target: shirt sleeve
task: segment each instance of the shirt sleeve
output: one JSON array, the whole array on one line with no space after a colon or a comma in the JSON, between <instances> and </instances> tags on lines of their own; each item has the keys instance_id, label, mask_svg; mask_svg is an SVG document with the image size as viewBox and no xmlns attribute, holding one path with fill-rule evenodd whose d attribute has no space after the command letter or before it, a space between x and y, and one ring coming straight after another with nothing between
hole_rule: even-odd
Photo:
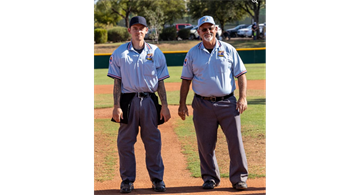
<instances>
[{"instance_id":1,"label":"shirt sleeve","mask_svg":"<svg viewBox=\"0 0 360 195\"><path fill-rule=\"evenodd\" d=\"M233 67L232 72L233 70L233 75L237 78L242 75L246 73L247 73L247 71L244 64L235 48L232 48L231 53L233 60Z\"/></svg>"},{"instance_id":2,"label":"shirt sleeve","mask_svg":"<svg viewBox=\"0 0 360 195\"><path fill-rule=\"evenodd\" d=\"M157 65L156 63L156 68L158 80L159 81L163 80L170 77L169 74L167 67L166 59L164 54L163 54L159 48L157 48L155 53L156 53L158 61Z\"/></svg>"},{"instance_id":3,"label":"shirt sleeve","mask_svg":"<svg viewBox=\"0 0 360 195\"><path fill-rule=\"evenodd\" d=\"M113 78L121 79L121 75L120 66L119 60L115 57L114 53L110 56L109 61L109 67L107 76Z\"/></svg>"},{"instance_id":4,"label":"shirt sleeve","mask_svg":"<svg viewBox=\"0 0 360 195\"><path fill-rule=\"evenodd\" d=\"M193 78L192 64L192 60L190 55L189 52L191 51L189 51L186 56L184 60L182 72L181 79L188 80L192 80Z\"/></svg>"}]
</instances>

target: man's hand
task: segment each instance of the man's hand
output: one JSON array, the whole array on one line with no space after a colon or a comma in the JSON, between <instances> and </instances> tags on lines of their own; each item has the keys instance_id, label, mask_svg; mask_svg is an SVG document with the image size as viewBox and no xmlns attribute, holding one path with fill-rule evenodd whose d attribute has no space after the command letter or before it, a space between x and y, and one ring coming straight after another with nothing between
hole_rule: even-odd
<instances>
[{"instance_id":1,"label":"man's hand","mask_svg":"<svg viewBox=\"0 0 360 195\"><path fill-rule=\"evenodd\" d=\"M182 82L180 89L180 99L179 104L178 115L182 118L180 119L185 120L186 116L185 115L189 116L188 111L186 104L186 98L189 91L190 83L191 85L191 80L187 80L183 79Z\"/></svg>"},{"instance_id":2,"label":"man's hand","mask_svg":"<svg viewBox=\"0 0 360 195\"><path fill-rule=\"evenodd\" d=\"M160 121L163 117L164 118L164 122L167 122L171 117L170 110L169 112L168 106L165 106L163 105L160 112Z\"/></svg>"},{"instance_id":3,"label":"man's hand","mask_svg":"<svg viewBox=\"0 0 360 195\"><path fill-rule=\"evenodd\" d=\"M238 100L236 105L236 109L240 112L241 115L247 108L247 102L246 98L242 98Z\"/></svg>"},{"instance_id":4,"label":"man's hand","mask_svg":"<svg viewBox=\"0 0 360 195\"><path fill-rule=\"evenodd\" d=\"M115 105L114 105L112 117L115 121L119 123L120 122L120 118L123 119L123 112L121 108L119 106Z\"/></svg>"},{"instance_id":5,"label":"man's hand","mask_svg":"<svg viewBox=\"0 0 360 195\"><path fill-rule=\"evenodd\" d=\"M188 111L186 104L182 105L180 105L178 111L178 115L182 118L180 119L185 120L186 116L185 115L189 116Z\"/></svg>"},{"instance_id":6,"label":"man's hand","mask_svg":"<svg viewBox=\"0 0 360 195\"><path fill-rule=\"evenodd\" d=\"M240 113L241 115L247 108L246 92L247 86L247 80L245 74L242 75L238 77L239 95L239 100L237 101L236 108Z\"/></svg>"}]
</instances>

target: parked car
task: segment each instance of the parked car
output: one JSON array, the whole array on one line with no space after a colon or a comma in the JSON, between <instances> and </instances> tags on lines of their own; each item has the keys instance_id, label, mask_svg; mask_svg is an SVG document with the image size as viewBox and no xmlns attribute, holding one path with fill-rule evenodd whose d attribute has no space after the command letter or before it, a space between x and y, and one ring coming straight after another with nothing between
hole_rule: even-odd
<instances>
[{"instance_id":1,"label":"parked car","mask_svg":"<svg viewBox=\"0 0 360 195\"><path fill-rule=\"evenodd\" d=\"M229 29L226 30L226 31L230 37L236 37L237 35L237 31L240 29L248 27L248 24L241 24L233 28Z\"/></svg>"},{"instance_id":2,"label":"parked car","mask_svg":"<svg viewBox=\"0 0 360 195\"><path fill-rule=\"evenodd\" d=\"M218 29L216 37L220 37L222 34L222 30L220 26L219 25L215 25L219 28Z\"/></svg>"},{"instance_id":3,"label":"parked car","mask_svg":"<svg viewBox=\"0 0 360 195\"><path fill-rule=\"evenodd\" d=\"M190 40L199 39L199 35L197 31L198 27L199 26L194 26L194 27L190 29L190 37L189 38Z\"/></svg>"},{"instance_id":4,"label":"parked car","mask_svg":"<svg viewBox=\"0 0 360 195\"><path fill-rule=\"evenodd\" d=\"M191 24L187 23L182 23L180 24L174 24L174 25L178 32L180 29L186 28L184 27L188 26L193 26Z\"/></svg>"},{"instance_id":5,"label":"parked car","mask_svg":"<svg viewBox=\"0 0 360 195\"><path fill-rule=\"evenodd\" d=\"M237 35L240 37L252 37L252 25L247 26L246 28L240 29L237 31ZM264 24L259 24L259 31L260 35L262 35L262 31L264 26Z\"/></svg>"},{"instance_id":6,"label":"parked car","mask_svg":"<svg viewBox=\"0 0 360 195\"><path fill-rule=\"evenodd\" d=\"M250 25L245 28L239 29L237 32L237 36L242 37L252 37L252 25Z\"/></svg>"}]
</instances>

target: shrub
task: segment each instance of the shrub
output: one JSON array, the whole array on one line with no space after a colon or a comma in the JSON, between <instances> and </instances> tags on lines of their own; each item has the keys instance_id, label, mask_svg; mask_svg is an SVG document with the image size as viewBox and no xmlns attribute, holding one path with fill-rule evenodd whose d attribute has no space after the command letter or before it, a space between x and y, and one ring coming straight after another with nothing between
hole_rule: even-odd
<instances>
[{"instance_id":1,"label":"shrub","mask_svg":"<svg viewBox=\"0 0 360 195\"><path fill-rule=\"evenodd\" d=\"M177 32L175 27L170 27L163 29L162 33L160 35L160 39L165 40L175 40L177 36Z\"/></svg>"},{"instance_id":2,"label":"shrub","mask_svg":"<svg viewBox=\"0 0 360 195\"><path fill-rule=\"evenodd\" d=\"M129 40L131 36L128 32L126 27L115 27L108 30L108 40L114 42L121 42Z\"/></svg>"},{"instance_id":3,"label":"shrub","mask_svg":"<svg viewBox=\"0 0 360 195\"><path fill-rule=\"evenodd\" d=\"M107 35L107 30L105 29L95 29L94 31L94 35L95 43L106 43L108 38Z\"/></svg>"},{"instance_id":4,"label":"shrub","mask_svg":"<svg viewBox=\"0 0 360 195\"><path fill-rule=\"evenodd\" d=\"M189 28L185 29L185 28L178 31L178 37L179 37L184 40L187 39L189 39L190 35L190 29Z\"/></svg>"}]
</instances>

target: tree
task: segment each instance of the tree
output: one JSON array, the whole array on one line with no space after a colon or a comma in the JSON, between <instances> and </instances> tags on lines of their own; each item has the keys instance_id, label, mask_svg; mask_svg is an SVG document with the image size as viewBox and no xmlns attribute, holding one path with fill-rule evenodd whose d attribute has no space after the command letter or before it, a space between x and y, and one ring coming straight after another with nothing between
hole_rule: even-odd
<instances>
[{"instance_id":1,"label":"tree","mask_svg":"<svg viewBox=\"0 0 360 195\"><path fill-rule=\"evenodd\" d=\"M113 24L111 25L116 25L116 23L122 19L121 16L117 15L114 15L111 9L111 1L107 0L98 0L94 6L94 16L95 22L99 23L100 24L108 25Z\"/></svg>"},{"instance_id":2,"label":"tree","mask_svg":"<svg viewBox=\"0 0 360 195\"><path fill-rule=\"evenodd\" d=\"M145 16L147 11L152 11L158 13L162 12L163 14L158 15L158 20L164 20L163 24L168 23L172 24L176 19L182 18L185 11L185 0L98 0L95 5L94 13L95 21L100 23L107 24L115 24L123 18L125 19L125 26L129 28L129 20L131 15L138 15Z\"/></svg>"},{"instance_id":3,"label":"tree","mask_svg":"<svg viewBox=\"0 0 360 195\"><path fill-rule=\"evenodd\" d=\"M251 0L247 0L245 1L241 1L240 6L240 7L244 10L253 18L254 22L256 22L259 27L259 20L260 10L260 9L265 7L266 3L266 1L264 0L258 0L255 2L254 2ZM259 38L259 28L258 29L256 35L257 38Z\"/></svg>"},{"instance_id":4,"label":"tree","mask_svg":"<svg viewBox=\"0 0 360 195\"><path fill-rule=\"evenodd\" d=\"M162 11L163 10L165 18L164 19L164 23L172 24L178 19L182 19L184 14L186 11L186 5L184 0L162 0L158 3L160 3L160 7Z\"/></svg>"},{"instance_id":5,"label":"tree","mask_svg":"<svg viewBox=\"0 0 360 195\"><path fill-rule=\"evenodd\" d=\"M143 1L131 0L110 0L112 5L111 4L113 13L115 13L121 16L121 17L125 19L125 24L128 29L129 27L129 17L131 13L135 13L136 14L141 7L141 2Z\"/></svg>"},{"instance_id":6,"label":"tree","mask_svg":"<svg viewBox=\"0 0 360 195\"><path fill-rule=\"evenodd\" d=\"M169 23L167 24L172 24L176 21L175 20L183 18L183 15L186 11L185 5L185 1L183 0L145 0L147 1L142 1L141 5L142 7L138 10L138 14L141 15L146 15L146 10L156 11L158 8L163 12L163 16L164 24Z\"/></svg>"},{"instance_id":7,"label":"tree","mask_svg":"<svg viewBox=\"0 0 360 195\"><path fill-rule=\"evenodd\" d=\"M194 18L200 18L203 16L208 15L213 17L215 21L218 21L220 25L221 29L225 30L224 29L225 24L234 21L243 19L246 15L246 13L244 10L240 9L240 2L242 1L236 0L221 0L217 1L197 0L190 0L189 4L188 2L189 14Z\"/></svg>"},{"instance_id":8,"label":"tree","mask_svg":"<svg viewBox=\"0 0 360 195\"><path fill-rule=\"evenodd\" d=\"M144 15L147 19L147 21L150 31L151 29L150 38L154 40L154 38L157 44L158 42L159 32L163 31L162 30L162 26L164 25L164 14L160 7L157 7L155 11L149 10L145 10L145 14Z\"/></svg>"}]
</instances>

